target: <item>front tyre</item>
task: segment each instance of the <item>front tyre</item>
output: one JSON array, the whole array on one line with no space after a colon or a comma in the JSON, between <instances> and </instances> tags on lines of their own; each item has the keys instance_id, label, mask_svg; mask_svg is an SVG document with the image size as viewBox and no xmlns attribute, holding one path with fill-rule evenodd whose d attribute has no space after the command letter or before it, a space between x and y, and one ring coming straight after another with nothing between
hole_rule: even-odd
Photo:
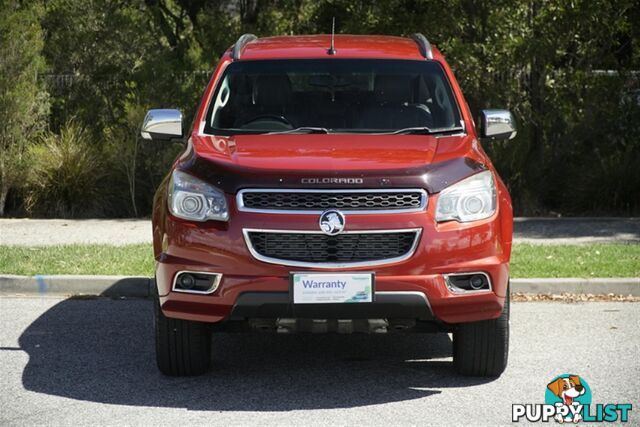
<instances>
[{"instance_id":1,"label":"front tyre","mask_svg":"<svg viewBox=\"0 0 640 427\"><path fill-rule=\"evenodd\" d=\"M501 375L507 365L508 356L509 336L510 292L508 286L503 310L500 316L496 319L460 324L453 334L453 360L455 369L462 375L471 376L496 377Z\"/></svg>"},{"instance_id":2,"label":"front tyre","mask_svg":"<svg viewBox=\"0 0 640 427\"><path fill-rule=\"evenodd\" d=\"M158 368L163 374L171 376L188 376L201 375L209 370L211 363L211 330L210 325L206 323L169 318L165 317L160 308L159 299L155 299L155 325L156 359Z\"/></svg>"}]
</instances>

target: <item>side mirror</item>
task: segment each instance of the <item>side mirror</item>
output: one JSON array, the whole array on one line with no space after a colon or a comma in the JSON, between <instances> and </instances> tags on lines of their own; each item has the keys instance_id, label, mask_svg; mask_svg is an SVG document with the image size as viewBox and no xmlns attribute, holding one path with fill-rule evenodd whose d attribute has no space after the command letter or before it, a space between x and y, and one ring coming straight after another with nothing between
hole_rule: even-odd
<instances>
[{"instance_id":1,"label":"side mirror","mask_svg":"<svg viewBox=\"0 0 640 427\"><path fill-rule=\"evenodd\" d=\"M155 139L162 140L169 140L183 137L182 120L182 114L179 110L171 109L153 109L148 111L143 122L141 130L141 135L144 139L149 140Z\"/></svg>"},{"instance_id":2,"label":"side mirror","mask_svg":"<svg viewBox=\"0 0 640 427\"><path fill-rule=\"evenodd\" d=\"M480 121L480 134L481 138L496 139L513 139L517 134L514 117L509 110L503 110L491 109L482 111Z\"/></svg>"}]
</instances>

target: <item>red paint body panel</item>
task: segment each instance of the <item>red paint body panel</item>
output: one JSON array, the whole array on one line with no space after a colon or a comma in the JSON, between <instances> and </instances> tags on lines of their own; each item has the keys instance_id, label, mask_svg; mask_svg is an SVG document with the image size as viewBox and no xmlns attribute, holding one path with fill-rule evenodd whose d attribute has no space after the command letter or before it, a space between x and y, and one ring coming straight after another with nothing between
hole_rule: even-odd
<instances>
[{"instance_id":1,"label":"red paint body panel","mask_svg":"<svg viewBox=\"0 0 640 427\"><path fill-rule=\"evenodd\" d=\"M240 167L270 170L281 170L285 169L318 171L345 170L362 170L407 169L431 163L438 144L437 138L430 136L408 135L404 137L402 146L397 146L397 136L386 135L344 134L314 134L308 135L292 134L290 135L241 135L229 137L195 136L192 141L198 154L206 159L229 161ZM296 159L295 163L290 162L292 158Z\"/></svg>"},{"instance_id":2,"label":"red paint body panel","mask_svg":"<svg viewBox=\"0 0 640 427\"><path fill-rule=\"evenodd\" d=\"M501 313L508 284L512 234L512 210L510 196L478 141L470 113L456 80L441 54L434 48L434 60L442 65L460 108L466 133L440 137L424 135L381 135L345 134L212 136L203 134L201 125L211 96L222 73L231 60L229 51L218 66L205 92L190 134L190 146L174 165L226 191L230 212L229 222L192 223L175 218L167 211L167 178L156 193L153 217L154 249L157 262L156 279L163 312L169 317L210 322L222 322L230 313L239 295L244 292L288 292L290 271L313 270L264 263L255 259L248 250L242 234L243 228L302 230L318 230L318 215L249 213L236 210L235 191L245 187L300 188L301 177L331 176L363 177L365 188L379 187L379 179L386 178L397 188L425 188L429 194L427 212L395 214L348 214L347 230L363 230L420 228L422 232L416 252L408 260L376 268L376 291L415 291L424 293L436 318L440 321L451 324L497 318ZM434 221L436 204L440 190L485 168L494 172L498 194L497 212L488 219L468 223L448 222L439 224ZM413 40L398 37L337 35L335 58L423 59ZM246 45L240 60L291 58L327 58L329 36L274 37L257 40ZM223 279L217 291L209 296L171 292L171 286L175 273L182 270L223 273ZM494 289L483 293L453 294L445 285L442 273L485 271L490 276ZM371 267L347 269L371 271Z\"/></svg>"}]
</instances>

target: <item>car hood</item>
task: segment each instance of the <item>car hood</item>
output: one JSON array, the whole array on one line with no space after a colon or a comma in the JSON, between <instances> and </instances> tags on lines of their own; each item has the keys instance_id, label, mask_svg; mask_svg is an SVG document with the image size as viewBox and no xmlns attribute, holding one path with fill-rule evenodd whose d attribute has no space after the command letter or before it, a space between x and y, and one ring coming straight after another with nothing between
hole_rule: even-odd
<instances>
[{"instance_id":1,"label":"car hood","mask_svg":"<svg viewBox=\"0 0 640 427\"><path fill-rule=\"evenodd\" d=\"M427 135L299 134L277 135L241 135L229 137L205 136L195 136L191 138L192 150L179 167L230 192L249 187L283 187L292 188L309 187L309 178L315 178L313 188L363 187L367 188L411 186L434 191L439 186L438 181L450 182L464 177L483 169L477 162L460 155L463 137L458 136L438 137ZM442 161L434 162L438 149L444 139L448 148L443 151Z\"/></svg>"},{"instance_id":2,"label":"car hood","mask_svg":"<svg viewBox=\"0 0 640 427\"><path fill-rule=\"evenodd\" d=\"M427 164L432 161L437 145L437 139L431 136L407 135L400 136L396 135L300 134L277 135L240 135L228 138L206 137L202 141L205 145L209 144L214 151L208 150L204 147L199 147L198 152L212 159L230 162L239 167L284 171L371 170L410 168Z\"/></svg>"}]
</instances>

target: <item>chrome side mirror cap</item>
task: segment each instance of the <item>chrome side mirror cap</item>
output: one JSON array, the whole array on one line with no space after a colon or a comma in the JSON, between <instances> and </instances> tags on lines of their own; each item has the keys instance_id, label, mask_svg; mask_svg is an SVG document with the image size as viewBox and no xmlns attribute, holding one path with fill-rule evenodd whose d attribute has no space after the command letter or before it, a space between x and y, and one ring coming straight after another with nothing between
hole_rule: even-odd
<instances>
[{"instance_id":1,"label":"chrome side mirror cap","mask_svg":"<svg viewBox=\"0 0 640 427\"><path fill-rule=\"evenodd\" d=\"M169 140L183 137L182 114L179 110L173 109L153 109L148 111L142 124L141 133L142 138L149 140L155 139L162 140Z\"/></svg>"},{"instance_id":2,"label":"chrome side mirror cap","mask_svg":"<svg viewBox=\"0 0 640 427\"><path fill-rule=\"evenodd\" d=\"M482 111L480 121L480 134L481 138L496 139L512 139L516 136L517 132L514 118L510 111L506 110L490 109Z\"/></svg>"}]
</instances>

